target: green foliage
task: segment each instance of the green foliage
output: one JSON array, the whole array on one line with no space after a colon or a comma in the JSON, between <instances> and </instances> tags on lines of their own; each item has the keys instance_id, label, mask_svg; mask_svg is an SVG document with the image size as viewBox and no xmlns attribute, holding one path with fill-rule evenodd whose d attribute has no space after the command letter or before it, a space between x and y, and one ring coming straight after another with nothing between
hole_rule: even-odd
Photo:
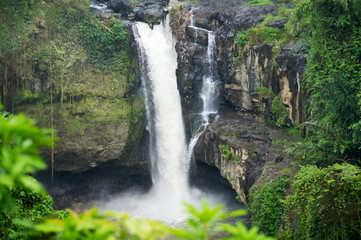
<instances>
[{"instance_id":1,"label":"green foliage","mask_svg":"<svg viewBox=\"0 0 361 240\"><path fill-rule=\"evenodd\" d=\"M282 98L281 98L277 96L271 91L267 88L263 86L262 86L257 89L257 91L259 95L259 99L260 111L266 115L267 120L270 124L280 128L283 127L288 127L290 126L290 122L288 116L288 111L286 107L284 106ZM263 100L266 96L270 102L272 99L272 103L270 109L270 113L266 113L266 108L267 110L268 106L264 106Z\"/></svg>"},{"instance_id":2,"label":"green foliage","mask_svg":"<svg viewBox=\"0 0 361 240\"><path fill-rule=\"evenodd\" d=\"M264 110L263 103L263 99L264 97L273 98L275 97L275 94L270 90L266 87L265 86L261 86L256 90L259 95L258 97L259 103L261 110L262 111Z\"/></svg>"},{"instance_id":3,"label":"green foliage","mask_svg":"<svg viewBox=\"0 0 361 240\"><path fill-rule=\"evenodd\" d=\"M20 114L7 119L3 117L0 120L0 173L0 209L7 209L11 207L13 203L13 199L9 193L8 195L8 188L24 188L36 192L43 192L41 185L30 176L27 174L32 174L41 169L46 168L45 164L39 155L39 148L46 146L50 146L51 142L49 135L50 131L41 129L34 126L34 122L28 119L23 115Z\"/></svg>"},{"instance_id":4,"label":"green foliage","mask_svg":"<svg viewBox=\"0 0 361 240\"><path fill-rule=\"evenodd\" d=\"M284 208L285 188L290 186L291 179L282 176L277 178L275 182L269 182L261 188L254 193L251 188L251 193L249 197L249 208L252 215L252 223L256 226L264 233L271 236L275 236L279 233L281 216L283 214Z\"/></svg>"},{"instance_id":5,"label":"green foliage","mask_svg":"<svg viewBox=\"0 0 361 240\"><path fill-rule=\"evenodd\" d=\"M236 37L236 43L235 43L237 48L238 54L236 58L236 61L239 61L242 55L243 50L244 48L248 43L247 35L247 31L243 31L245 32L240 32Z\"/></svg>"},{"instance_id":6,"label":"green foliage","mask_svg":"<svg viewBox=\"0 0 361 240\"><path fill-rule=\"evenodd\" d=\"M20 239L25 238L31 235L33 237L42 238L41 234L29 233L25 226L34 222L38 222L42 221L49 216L53 216L62 218L67 214L63 211L55 211L52 206L53 206L53 201L51 197L47 194L34 192L26 189L18 189L10 188L9 191L12 198L15 199L15 207L10 210L0 210L0 236L5 237Z\"/></svg>"},{"instance_id":7,"label":"green foliage","mask_svg":"<svg viewBox=\"0 0 361 240\"><path fill-rule=\"evenodd\" d=\"M266 5L274 5L274 3L270 0L252 0L247 3L247 4L251 6L255 6Z\"/></svg>"},{"instance_id":8,"label":"green foliage","mask_svg":"<svg viewBox=\"0 0 361 240\"><path fill-rule=\"evenodd\" d=\"M311 99L310 108L310 121L306 124L311 134L303 145L304 150L302 155L308 163L315 163L322 167L342 160L360 164L361 148L361 52L361 24L360 20L361 12L361 5L359 0L336 1L330 0L303 0L297 5L288 25L290 32L295 35L300 35L310 46L309 55L307 59L307 67L305 76L306 86L309 91Z\"/></svg>"},{"instance_id":9,"label":"green foliage","mask_svg":"<svg viewBox=\"0 0 361 240\"><path fill-rule=\"evenodd\" d=\"M221 146L221 151L222 157L226 159L227 160L233 160L231 161L235 164L237 164L241 163L242 158L241 157L239 154L236 154L232 153L228 145L221 145L220 148Z\"/></svg>"},{"instance_id":10,"label":"green foliage","mask_svg":"<svg viewBox=\"0 0 361 240\"><path fill-rule=\"evenodd\" d=\"M129 72L131 58L126 33L120 20L116 19L109 20L102 23L95 19L89 11L89 5L87 0L77 1L62 0L56 1L32 1L31 8L22 6L12 10L15 2L31 2L23 0L9 1L1 1L2 6L0 16L5 21L0 21L0 26L2 39L14 39L11 41L1 41L0 46L0 88L6 89L1 93L6 109L17 107L22 104L29 104L41 101L44 105L51 103L51 94L55 102L63 103L71 98L80 99L86 94L102 95L104 87L106 92L112 92L112 96L117 95L123 97L125 92L133 87L132 83L134 76ZM88 32L98 27L98 35L93 36ZM22 29L18 34L14 29L18 27ZM15 47L13 46L17 40L21 41ZM19 15L13 13L18 11ZM117 83L113 84L115 78ZM85 43L85 39L90 45ZM54 108L55 112L59 109ZM13 15L18 18L11 17Z\"/></svg>"},{"instance_id":11,"label":"green foliage","mask_svg":"<svg viewBox=\"0 0 361 240\"><path fill-rule=\"evenodd\" d=\"M247 30L247 35L250 43L254 44L261 43L266 43L275 42L280 39L282 38L283 34L282 30L278 28L274 28L265 26L261 27L253 27Z\"/></svg>"},{"instance_id":12,"label":"green foliage","mask_svg":"<svg viewBox=\"0 0 361 240\"><path fill-rule=\"evenodd\" d=\"M222 157L226 159L226 160L230 160L232 158L232 154L228 145L221 145L221 147Z\"/></svg>"},{"instance_id":13,"label":"green foliage","mask_svg":"<svg viewBox=\"0 0 361 240\"><path fill-rule=\"evenodd\" d=\"M46 233L55 233L55 239L71 240L92 239L96 240L111 239L139 239L150 240L170 238L174 239L204 240L213 239L217 234L222 233L228 235L224 239L264 240L271 239L257 233L257 228L248 229L239 221L236 226L219 222L231 218L246 214L244 210L229 212L222 211L222 205L211 208L205 200L200 211L193 206L186 204L188 211L191 216L187 221L187 228L172 228L160 222L146 219L140 219L130 218L126 213L121 213L107 212L103 214L99 213L95 207L88 211L79 215L69 210L69 216L62 220L57 220L51 219L35 226L36 230Z\"/></svg>"},{"instance_id":14,"label":"green foliage","mask_svg":"<svg viewBox=\"0 0 361 240\"><path fill-rule=\"evenodd\" d=\"M282 44L291 41L295 37L283 29L268 27L267 24L272 21L279 20L288 20L294 11L292 8L282 7L278 7L278 15L272 14L264 15L264 20L256 26L249 29L238 34L235 40L237 49L236 61L239 61L241 59L243 50L245 45L256 45L261 44L270 43L274 45L272 49L273 55L271 61L275 66L275 58L282 50ZM256 0L258 1L251 1L255 3L254 5L266 5L263 3L269 2L273 6L273 1ZM288 0L283 1L278 2L288 2Z\"/></svg>"},{"instance_id":15,"label":"green foliage","mask_svg":"<svg viewBox=\"0 0 361 240\"><path fill-rule=\"evenodd\" d=\"M266 87L265 86L261 86L255 91L257 91L259 95L259 99L261 102L261 98L265 96L271 96L271 97L275 95L273 92Z\"/></svg>"},{"instance_id":16,"label":"green foliage","mask_svg":"<svg viewBox=\"0 0 361 240\"><path fill-rule=\"evenodd\" d=\"M223 133L225 136L230 136L234 139L237 139L237 133L233 131L227 131Z\"/></svg>"},{"instance_id":17,"label":"green foliage","mask_svg":"<svg viewBox=\"0 0 361 240\"><path fill-rule=\"evenodd\" d=\"M240 32L236 37L236 42L235 42L237 49L237 54L236 61L239 61L241 58L243 50L246 45L255 44L272 43L280 41L280 43L281 43L287 40L285 38L286 34L281 29L264 26L271 18L269 17L267 21L263 24L258 25L260 26L253 27L245 31Z\"/></svg>"},{"instance_id":18,"label":"green foliage","mask_svg":"<svg viewBox=\"0 0 361 240\"><path fill-rule=\"evenodd\" d=\"M1 37L0 46L0 55L7 54L11 52L20 48L24 42L27 36L28 32L28 28L32 22L35 13L37 8L41 1L39 0L4 0L0 2L0 39Z\"/></svg>"},{"instance_id":19,"label":"green foliage","mask_svg":"<svg viewBox=\"0 0 361 240\"><path fill-rule=\"evenodd\" d=\"M48 130L42 130L34 125L34 122L28 119L23 115L12 115L8 118L8 114L3 114L0 118L0 213L0 237L2 238L26 236L23 225L20 223L22 219L28 219L34 221L42 220L47 215L54 212L52 206L53 202L49 195L47 195L41 185L32 177L28 174L33 174L38 170L43 169L47 167L39 155L39 148L46 146L50 146L51 142Z\"/></svg>"},{"instance_id":20,"label":"green foliage","mask_svg":"<svg viewBox=\"0 0 361 240\"><path fill-rule=\"evenodd\" d=\"M47 31L49 31L51 38L61 35L65 35L71 31L75 27L79 24L85 21L88 21L90 17L89 10L89 4L86 3L86 1L77 1L61 0L56 1L51 1L47 2L43 11L44 18L46 22Z\"/></svg>"},{"instance_id":21,"label":"green foliage","mask_svg":"<svg viewBox=\"0 0 361 240\"><path fill-rule=\"evenodd\" d=\"M293 14L294 10L293 8L279 7L278 10L278 17L282 18L283 19L289 19L292 14Z\"/></svg>"},{"instance_id":22,"label":"green foliage","mask_svg":"<svg viewBox=\"0 0 361 240\"><path fill-rule=\"evenodd\" d=\"M80 30L83 34L84 41L85 47L92 62L96 67L106 72L113 71L119 72L124 75L127 74L129 66L129 57L127 37L126 32L123 27L123 23L119 19L113 18L107 23L111 26L108 28L103 24L96 20L89 21L84 23L80 26Z\"/></svg>"},{"instance_id":23,"label":"green foliage","mask_svg":"<svg viewBox=\"0 0 361 240\"><path fill-rule=\"evenodd\" d=\"M282 127L289 126L290 124L288 116L289 114L287 108L284 106L282 98L281 98L277 96L273 99L271 107L271 110L274 116L275 120L275 125L278 127Z\"/></svg>"},{"instance_id":24,"label":"green foliage","mask_svg":"<svg viewBox=\"0 0 361 240\"><path fill-rule=\"evenodd\" d=\"M294 237L296 239L359 239L361 235L361 172L360 168L346 164L341 165L335 164L335 165L322 169L313 166L303 167L297 176L295 181L292 186L293 194L287 198L286 203L287 213L288 231L284 234L287 239L292 235L292 230L295 226Z\"/></svg>"}]
</instances>

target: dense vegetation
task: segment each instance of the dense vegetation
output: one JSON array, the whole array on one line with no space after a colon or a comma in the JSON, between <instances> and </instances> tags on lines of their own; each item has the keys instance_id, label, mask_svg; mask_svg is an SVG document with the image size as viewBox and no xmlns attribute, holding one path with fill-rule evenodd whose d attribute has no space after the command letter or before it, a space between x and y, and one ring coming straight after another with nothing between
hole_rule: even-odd
<instances>
[{"instance_id":1,"label":"dense vegetation","mask_svg":"<svg viewBox=\"0 0 361 240\"><path fill-rule=\"evenodd\" d=\"M172 237L177 239L204 240L211 239L217 234L227 235L224 239L264 240L272 239L256 233L258 228L247 229L243 223L238 222L236 227L219 221L245 214L244 209L228 213L223 211L221 205L211 208L205 200L200 211L190 205L186 206L191 216L187 222L187 228L172 228L160 222L144 219L131 218L125 213L116 213L112 212L100 213L95 207L79 215L69 210L67 213L53 210L51 198L37 181L28 175L46 166L39 156L39 148L51 145L50 131L46 131L34 126L34 122L23 115L9 116L1 111L0 122L0 160L0 239L67 239L71 240L92 239L143 239L152 240Z\"/></svg>"},{"instance_id":2,"label":"dense vegetation","mask_svg":"<svg viewBox=\"0 0 361 240\"><path fill-rule=\"evenodd\" d=\"M347 164L340 165L336 164L329 167L321 169L314 166L303 167L296 177L296 180L292 183L293 194L287 198L285 205L287 209L286 213L287 230L283 236L288 240L292 235L291 229L295 226L294 237L297 239L359 239L361 235L360 231L361 223L361 173L360 168ZM296 223L296 225L291 227L291 222ZM297 222L293 218L297 215Z\"/></svg>"},{"instance_id":3,"label":"dense vegetation","mask_svg":"<svg viewBox=\"0 0 361 240\"><path fill-rule=\"evenodd\" d=\"M291 22L294 32L304 32L302 36L310 47L306 75L306 86L310 93L311 98L310 111L310 121L305 125L309 128L310 134L303 144L303 151L308 153L306 157L306 162L323 166L342 161L361 165L360 159L361 153L361 72L361 24L360 20L361 12L361 5L359 0L347 0L333 1L320 0L316 1L304 1L295 8L295 15Z\"/></svg>"},{"instance_id":4,"label":"dense vegetation","mask_svg":"<svg viewBox=\"0 0 361 240\"><path fill-rule=\"evenodd\" d=\"M260 228L261 231L271 236L277 236L281 225L280 221L281 221L280 217L283 212L285 207L282 202L285 198L285 188L288 187L291 181L290 178L283 176L277 178L275 182L269 182L265 184L262 188L254 192L252 190L249 197L250 205L249 207L251 211L252 217L252 223Z\"/></svg>"},{"instance_id":5,"label":"dense vegetation","mask_svg":"<svg viewBox=\"0 0 361 240\"><path fill-rule=\"evenodd\" d=\"M239 61L245 46L254 44L273 43L274 56L282 50L282 43L296 39L302 39L304 49L308 50L307 67L304 80L310 99L308 121L303 124L308 133L302 141L290 144L289 151L303 165L297 175L279 177L251 193L249 197L253 224L259 227L262 232L283 239L357 239L361 238L361 115L361 0L295 0L292 7L278 7L278 15L267 15L262 23L238 34L236 40ZM41 124L59 130L64 126L77 134L79 130L98 122L128 119L135 139L143 114L142 100L128 95L133 85L132 58L124 27L117 18L101 23L89 14L87 1L2 0L0 4L0 56L1 96L6 109L25 110ZM157 239L169 236L186 239L208 239L222 231L230 235L224 239L268 239L257 234L256 228L248 231L242 223L233 226L216 222L242 212L226 214L218 207L212 209L204 202L201 212L188 205L192 218L188 220L188 229L172 229L158 222L130 218L126 215L114 213L99 213L95 208L81 215L70 212L54 211L51 198L30 175L46 166L39 157L39 148L53 145L52 133L33 126L33 122L21 115L13 116L0 112L0 238L71 239ZM260 102L263 96L270 97L272 103L268 117L269 122L278 127L290 126L287 111L280 98L266 89L259 88ZM232 153L227 145L221 145L222 156L236 164L240 162L240 156ZM289 20L284 30L265 26L270 20ZM256 0L250 2L249 6L278 4L285 1Z\"/></svg>"},{"instance_id":6,"label":"dense vegetation","mask_svg":"<svg viewBox=\"0 0 361 240\"><path fill-rule=\"evenodd\" d=\"M139 101L127 93L133 90L134 71L131 67L134 62L127 38L127 33L121 21L115 18L100 22L90 14L88 1L62 1L18 0L14 1L1 1L0 28L1 38L5 40L0 43L0 65L1 81L0 86L2 90L1 99L6 109L15 112L22 111L36 119L41 126L52 128L48 116L52 116L54 128L58 130L65 128L72 132L92 126L97 122L115 122L120 119L126 119L131 122L141 118L143 108L133 103ZM94 105L99 106L95 111ZM79 114L84 118L78 119Z\"/></svg>"},{"instance_id":7,"label":"dense vegetation","mask_svg":"<svg viewBox=\"0 0 361 240\"><path fill-rule=\"evenodd\" d=\"M0 1L0 37L5 40L0 42L0 76L1 99L7 111L16 112L23 112L37 121L38 126L54 129L54 133L60 137L59 145L66 145L69 139L81 139L77 143L91 144L95 142L105 144L111 141L110 136L102 131L88 139L83 134L88 129L111 129L103 126L121 126L123 135L119 137L119 143L124 149L124 158L142 133L144 121L144 99L140 96L133 94L138 83L134 82L135 76L139 71L136 58L132 55L127 31L119 19L114 18L101 21L93 17L89 10L89 1L73 1L68 0L50 1L30 0Z\"/></svg>"},{"instance_id":8,"label":"dense vegetation","mask_svg":"<svg viewBox=\"0 0 361 240\"><path fill-rule=\"evenodd\" d=\"M287 185L284 184L283 178L278 178L264 185L261 189L251 192L249 206L253 214L252 221L264 232L282 239L359 239L361 235L361 191L361 160L361 51L361 0L295 0L294 8L286 10L287 15L270 17L277 18L285 17L289 20L283 33L273 35L269 29L264 28L264 22L258 26L238 34L236 41L239 51L239 56L242 57L242 50L247 44L271 42L275 44L274 53L278 52L282 42L298 38L303 41L304 49L308 50L307 64L303 87L307 88L311 101L309 105L308 120L300 126L307 128L307 134L301 142L287 143L287 151L295 157L303 167L296 176L287 178ZM272 107L270 115L277 123L282 123L284 114L276 115L277 106L282 106L282 101ZM258 93L277 99L274 94L262 87ZM270 32L265 38L263 32ZM275 124L280 128L285 124Z\"/></svg>"}]
</instances>

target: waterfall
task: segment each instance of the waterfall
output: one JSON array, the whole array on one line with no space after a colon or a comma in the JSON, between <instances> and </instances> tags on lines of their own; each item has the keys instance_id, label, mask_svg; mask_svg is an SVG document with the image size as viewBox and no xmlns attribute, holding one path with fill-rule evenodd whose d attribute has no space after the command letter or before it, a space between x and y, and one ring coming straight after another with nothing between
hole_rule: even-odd
<instances>
[{"instance_id":1,"label":"waterfall","mask_svg":"<svg viewBox=\"0 0 361 240\"><path fill-rule=\"evenodd\" d=\"M152 168L151 169L154 188L165 188L178 198L181 198L187 195L188 177L188 164L186 161L186 143L183 123L182 118L181 103L179 93L177 87L176 70L177 66L177 56L171 30L169 26L168 18L162 25L155 25L153 30L145 23L138 22L136 25L138 32L136 39L140 47L142 58L142 62L144 94L146 97L146 104L148 120L148 127L151 137L150 150Z\"/></svg>"},{"instance_id":2,"label":"waterfall","mask_svg":"<svg viewBox=\"0 0 361 240\"><path fill-rule=\"evenodd\" d=\"M218 86L219 82L215 73L214 73L216 62L214 54L216 50L216 46L215 35L210 31L196 27L191 25L196 31L202 30L208 32L208 44L203 69L204 75L202 79L202 87L200 93L200 97L202 101L203 107L201 114L200 112L201 121L200 125L190 140L187 151L187 161L190 162L193 154L194 148L199 138L206 129L207 126L218 118L218 106L217 102L218 94ZM192 15L191 21L193 19ZM193 25L193 21L191 22Z\"/></svg>"},{"instance_id":3,"label":"waterfall","mask_svg":"<svg viewBox=\"0 0 361 240\"><path fill-rule=\"evenodd\" d=\"M153 186L147 194L131 190L123 193L105 204L102 209L111 209L117 211L127 211L132 215L157 219L173 225L183 221L186 217L182 202L187 202L199 206L202 198L206 197L212 206L221 203L224 199L222 194L215 195L198 189L189 187L188 176L190 161L189 153L193 151L196 141L210 121L210 116L217 113L217 107L213 97L217 95L216 81L212 74L214 66L215 38L210 32L208 50L204 61L206 75L204 76L201 96L203 100L202 125L197 132L197 137L193 137L189 147L187 153L187 148L182 114L180 97L177 87L176 71L177 65L177 55L175 49L175 44L169 24L168 18L160 25L154 25L153 30L145 23L138 22L133 27L134 36L137 42L141 69L142 85L144 93L147 113L147 129L150 134L149 154L151 161L151 171Z\"/></svg>"},{"instance_id":4,"label":"waterfall","mask_svg":"<svg viewBox=\"0 0 361 240\"><path fill-rule=\"evenodd\" d=\"M186 141L181 106L180 96L177 87L176 71L177 65L177 55L175 49L175 44L169 24L169 19L167 19L160 25L154 25L153 30L145 23L138 22L133 27L134 36L138 44L139 59L141 68L142 86L144 94L147 113L147 129L150 134L149 154L151 161L151 172L153 185L150 191L146 194L131 190L123 193L106 204L103 209L111 208L112 210L123 211L128 211L131 215L157 219L172 224L180 222L185 219L183 201L198 204L198 200L201 199L200 195L194 195L195 190L190 189L188 181L188 174L189 164L186 157Z\"/></svg>"}]
</instances>

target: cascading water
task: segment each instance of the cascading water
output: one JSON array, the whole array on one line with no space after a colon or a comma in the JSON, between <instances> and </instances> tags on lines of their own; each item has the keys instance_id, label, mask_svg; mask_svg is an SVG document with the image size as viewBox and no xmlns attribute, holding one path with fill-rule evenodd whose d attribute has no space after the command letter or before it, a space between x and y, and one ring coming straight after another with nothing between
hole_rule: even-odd
<instances>
[{"instance_id":1,"label":"cascading water","mask_svg":"<svg viewBox=\"0 0 361 240\"><path fill-rule=\"evenodd\" d=\"M177 56L174 42L168 19L160 25L155 25L152 30L146 23L136 23L133 30L139 49L142 71L142 82L144 91L147 113L148 123L147 127L150 134L150 147L149 152L151 160L151 171L153 183L152 189L147 194L131 191L124 193L104 205L102 209L110 209L118 211L127 211L136 216L147 217L164 221L170 223L176 223L185 219L183 201L196 205L200 205L201 199L206 197L211 205L219 204L224 201L223 196L204 193L197 189L189 187L188 178L188 173L190 162L190 155L194 147L189 147L187 152L180 97L177 87L176 71L177 65ZM206 75L203 80L201 95L203 102L203 111L201 115L204 120L202 124L203 128L197 131L198 137L193 137L191 144L195 143L202 132L209 123L209 115L217 113L217 108L213 98L216 94L216 83L213 78L212 71L214 60L215 40L214 35L210 34L206 62Z\"/></svg>"},{"instance_id":2,"label":"cascading water","mask_svg":"<svg viewBox=\"0 0 361 240\"><path fill-rule=\"evenodd\" d=\"M195 203L190 196L195 194L189 187L188 178L189 161L187 163L186 152L186 144L179 92L177 88L176 72L177 64L177 55L175 51L175 46L168 19L160 25L154 25L153 30L145 23L138 22L133 28L133 30L139 49L142 71L142 81L145 98L148 122L147 127L150 134L150 147L149 151L151 160L151 171L153 186L151 190L146 194L130 192L124 193L104 206L104 209L110 208L114 210L127 211L134 215L156 219L171 223L182 221L186 217L184 213L183 201ZM199 200L199 194L194 198Z\"/></svg>"},{"instance_id":3,"label":"cascading water","mask_svg":"<svg viewBox=\"0 0 361 240\"><path fill-rule=\"evenodd\" d=\"M147 75L143 77L144 92L147 102L148 128L153 138L150 145L151 150L152 174L154 188L164 188L171 192L176 197L180 199L188 195L188 164L186 161L186 145L179 92L177 88L176 72L177 64L177 56L171 31L168 20L163 24L155 26L153 30L145 23L137 23L137 28L139 36L136 40L138 41L143 57L143 69L147 67L147 71L142 72ZM144 61L148 61L146 65Z\"/></svg>"},{"instance_id":4,"label":"cascading water","mask_svg":"<svg viewBox=\"0 0 361 240\"><path fill-rule=\"evenodd\" d=\"M200 96L203 106L202 112L199 114L201 118L201 122L198 128L195 133L190 140L187 151L187 161L190 162L195 146L199 138L206 129L207 126L218 118L218 106L217 102L218 92L218 86L219 82L214 71L215 65L216 63L214 54L216 50L216 44L215 35L210 31L193 26L194 23L192 15L191 21L191 25L196 31L196 36L199 30L208 32L208 45L204 64L203 69L204 75L202 79L202 86ZM212 121L209 120L212 118Z\"/></svg>"}]
</instances>

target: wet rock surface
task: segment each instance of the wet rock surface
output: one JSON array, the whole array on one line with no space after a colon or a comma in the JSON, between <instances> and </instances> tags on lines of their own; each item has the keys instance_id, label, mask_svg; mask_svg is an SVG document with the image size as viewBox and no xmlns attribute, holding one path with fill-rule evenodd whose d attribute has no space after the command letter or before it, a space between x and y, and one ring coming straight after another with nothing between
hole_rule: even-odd
<instances>
[{"instance_id":1,"label":"wet rock surface","mask_svg":"<svg viewBox=\"0 0 361 240\"><path fill-rule=\"evenodd\" d=\"M54 120L57 130L56 134L59 140L55 142L53 161L51 149L44 149L42 155L49 168L36 176L45 186L54 199L56 208L66 208L77 202L82 204L90 200L100 199L133 186L139 186L146 189L152 184L148 164L148 136L145 127L146 122L145 115L141 113L145 111L140 89L139 67L137 63L137 48L132 29L132 23L128 21L123 21L126 30L132 56L131 60L134 64L130 70L133 80L126 92L120 90L112 79L108 80L102 76L93 84L88 78L84 89L95 91L99 94L94 97L90 94L84 97L82 90L76 91L76 87L71 100L72 107L81 106L88 111L97 111L98 118L89 118L93 112L80 111L76 112L70 107L59 108L60 103L54 103L55 109L61 109L68 115L54 114ZM133 121L128 115L110 120L106 117L112 113L118 111L130 112L126 105L121 105L120 100L130 98L135 99L132 106ZM42 115L50 122L50 113L43 107L34 108L27 106L18 106L18 111L26 111L30 115ZM102 22L113 17L121 17L116 13L103 13L94 15ZM68 71L73 71L72 67L78 61L83 63L83 59L75 57L69 59ZM103 91L103 86L112 86L110 91L114 97L107 92ZM54 177L53 184L51 179L52 171L54 171ZM102 106L103 101L108 103ZM63 116L69 117L71 121ZM92 71L89 75L94 74Z\"/></svg>"},{"instance_id":2,"label":"wet rock surface","mask_svg":"<svg viewBox=\"0 0 361 240\"><path fill-rule=\"evenodd\" d=\"M151 27L154 24L159 24L167 10L167 5L168 7L169 0L161 0L139 1L135 2L131 0L110 0L108 1L104 1L102 4L106 5L110 11L121 14L122 19L131 20L141 21L149 23Z\"/></svg>"},{"instance_id":3,"label":"wet rock surface","mask_svg":"<svg viewBox=\"0 0 361 240\"><path fill-rule=\"evenodd\" d=\"M56 171L52 182L50 171L39 172L36 176L45 186L50 195L53 197L55 209L60 209L71 208L74 210L84 210L91 207L88 202L97 201L106 201L119 192L128 190L136 186L139 191L148 191L152 184L152 182L147 162L141 162L130 167L120 166L115 160L104 165L85 172L75 173L64 171Z\"/></svg>"},{"instance_id":4,"label":"wet rock surface","mask_svg":"<svg viewBox=\"0 0 361 240\"><path fill-rule=\"evenodd\" d=\"M264 122L272 103L272 99L267 96L259 96L257 89L261 87L266 88L283 99L283 105L288 109L290 122L294 124L301 123L306 119L306 92L301 86L303 73L305 69L307 52L302 50L302 43L298 41L283 44L281 52L275 55L273 49L275 44L267 44L246 46L239 57L235 41L237 33L255 26L263 21L266 14L277 14L277 6L249 6L241 1L211 1L206 3L202 2L200 6L179 8L179 11L171 12L171 22L177 41L176 48L178 55L177 79L182 102L184 118L186 125L188 136L192 135L193 126L197 121L195 117L203 105L199 95L202 84L202 77L204 73L201 66L208 44L207 34L212 31L216 36L217 69L215 75L219 76L221 95L219 101L222 107L219 120L211 124L199 139L195 149L195 161L204 164L217 168L222 176L230 183L242 202L246 203L249 191L255 183L259 188L268 181L274 180L281 169L288 168L293 168L292 160L285 157L274 143L281 139L293 139L284 131L271 127ZM239 156L237 160L226 159L222 154L222 145L228 146L232 154ZM268 26L283 29L287 21L283 20L268 22ZM267 110L260 112L260 106Z\"/></svg>"},{"instance_id":5,"label":"wet rock surface","mask_svg":"<svg viewBox=\"0 0 361 240\"><path fill-rule=\"evenodd\" d=\"M252 115L241 115L232 113L227 110L229 112L220 112L221 116L219 120L208 127L206 131L200 138L195 151L195 158L196 160L218 168L221 175L229 181L233 188L238 194L242 202L247 203L247 199L250 189L259 178L270 174L270 180L272 176L272 167L268 169L264 169L265 164L273 164L275 168L283 168L291 166L292 160L287 158L278 152L280 146L276 146L275 141L283 139L291 139L292 137L285 131L273 128L267 125L262 119ZM238 158L227 159L222 149L222 146L227 146L233 155L238 155Z\"/></svg>"},{"instance_id":6,"label":"wet rock surface","mask_svg":"<svg viewBox=\"0 0 361 240\"><path fill-rule=\"evenodd\" d=\"M216 75L220 76L222 97L220 101L225 101L238 111L250 111L255 113L259 112L259 96L257 89L261 87L265 87L283 99L283 103L289 111L289 118L292 123L300 123L304 121L306 116L305 106L307 98L306 93L301 85L306 63L306 52L302 50L302 44L298 41L284 44L280 53L275 56L273 52L274 44L251 45L246 47L238 57L238 50L235 43L236 36L235 32L247 29L264 20L262 14L272 14L278 10L275 6L248 6L243 4L239 6L243 10L227 15L228 8L216 11L209 6L181 8L179 12L171 13L172 26L177 39L178 67L177 71L178 85L182 99L183 111L187 115L183 118L187 121L188 116L196 112L200 104L199 94L203 72L200 66L208 45L207 34L211 31L216 34L218 67ZM285 20L268 23L275 27L284 28ZM215 21L220 15L230 21ZM242 22L233 21L236 17L240 17Z\"/></svg>"}]
</instances>

